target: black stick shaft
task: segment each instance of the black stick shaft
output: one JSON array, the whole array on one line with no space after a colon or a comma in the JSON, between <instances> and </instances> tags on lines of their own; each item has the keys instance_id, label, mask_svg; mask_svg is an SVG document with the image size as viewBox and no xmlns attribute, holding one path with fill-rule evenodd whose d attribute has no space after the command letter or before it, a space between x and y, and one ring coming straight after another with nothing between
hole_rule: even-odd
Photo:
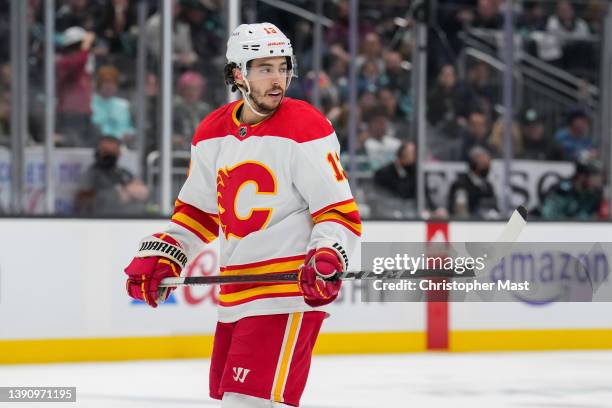
<instances>
[{"instance_id":1,"label":"black stick shaft","mask_svg":"<svg viewBox=\"0 0 612 408\"><path fill-rule=\"evenodd\" d=\"M165 278L160 286L202 285L213 284L259 283L298 282L297 272L290 273L281 273L250 275L210 276L203 276L179 278ZM380 274L369 271L357 271L344 273L339 278L344 281L353 280L399 279L413 279L429 277L474 277L474 271L467 271L463 273L455 273L454 271L445 269L423 269L414 271L408 270L387 270Z\"/></svg>"}]
</instances>

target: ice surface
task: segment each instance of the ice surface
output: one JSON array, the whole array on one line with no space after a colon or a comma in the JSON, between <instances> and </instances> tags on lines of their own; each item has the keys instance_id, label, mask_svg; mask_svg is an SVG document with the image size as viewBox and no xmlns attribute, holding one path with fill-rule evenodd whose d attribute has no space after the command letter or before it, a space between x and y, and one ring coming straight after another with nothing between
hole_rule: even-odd
<instances>
[{"instance_id":1,"label":"ice surface","mask_svg":"<svg viewBox=\"0 0 612 408\"><path fill-rule=\"evenodd\" d=\"M393 355L319 356L314 359L308 384L301 403L304 408L426 407L455 408L505 407L542 408L587 408L612 407L612 352L486 353L430 353ZM208 398L208 360L174 360L166 361L0 366L0 386L77 386L77 403L31 404L27 403L13 404L0 403L0 406L31 407L85 407L98 408L217 407L218 402Z\"/></svg>"}]
</instances>

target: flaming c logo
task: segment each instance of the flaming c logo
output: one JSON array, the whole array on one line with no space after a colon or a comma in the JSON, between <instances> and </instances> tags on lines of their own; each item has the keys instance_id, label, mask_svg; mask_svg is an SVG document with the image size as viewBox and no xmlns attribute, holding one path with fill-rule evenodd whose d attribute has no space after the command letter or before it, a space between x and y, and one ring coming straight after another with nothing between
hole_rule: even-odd
<instances>
[{"instance_id":1,"label":"flaming c logo","mask_svg":"<svg viewBox=\"0 0 612 408\"><path fill-rule=\"evenodd\" d=\"M217 199L221 226L226 239L232 236L239 239L243 238L252 232L264 229L272 214L272 208L251 208L248 216L242 217L237 212L236 205L241 189L250 183L255 184L255 195L276 194L276 182L273 172L264 164L254 161L246 161L229 168L228 167L220 168L217 173Z\"/></svg>"}]
</instances>

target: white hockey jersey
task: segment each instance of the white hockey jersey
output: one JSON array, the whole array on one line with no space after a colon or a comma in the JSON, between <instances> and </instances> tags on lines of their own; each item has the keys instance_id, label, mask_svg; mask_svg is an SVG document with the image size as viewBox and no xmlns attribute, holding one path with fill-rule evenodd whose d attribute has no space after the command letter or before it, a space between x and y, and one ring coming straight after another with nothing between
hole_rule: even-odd
<instances>
[{"instance_id":1,"label":"white hockey jersey","mask_svg":"<svg viewBox=\"0 0 612 408\"><path fill-rule=\"evenodd\" d=\"M308 103L285 97L279 107L271 116L254 125L241 124L236 116L243 100L225 105L208 115L197 128L192 142L190 171L176 203L176 207L167 232L180 241L191 259L201 251L203 244L220 237L220 271L222 275L296 272L309 249L336 244L347 254L346 264L353 257L361 235L360 216L339 159L339 145L335 132L327 119ZM248 316L315 310L305 303L296 283L242 284L222 285L219 294L219 321L232 322Z\"/></svg>"}]
</instances>

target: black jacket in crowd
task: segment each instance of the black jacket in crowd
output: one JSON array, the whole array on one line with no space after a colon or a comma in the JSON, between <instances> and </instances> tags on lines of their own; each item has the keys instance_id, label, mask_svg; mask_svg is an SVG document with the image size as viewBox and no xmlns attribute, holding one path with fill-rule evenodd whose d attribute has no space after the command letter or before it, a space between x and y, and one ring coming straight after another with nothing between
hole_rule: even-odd
<instances>
[{"instance_id":1,"label":"black jacket in crowd","mask_svg":"<svg viewBox=\"0 0 612 408\"><path fill-rule=\"evenodd\" d=\"M498 211L496 197L491 183L487 180L479 177L472 173L461 173L458 177L451 185L448 197L448 206L449 214L455 215L455 201L459 190L466 190L468 201L468 210L470 216L478 216L490 210Z\"/></svg>"}]
</instances>

